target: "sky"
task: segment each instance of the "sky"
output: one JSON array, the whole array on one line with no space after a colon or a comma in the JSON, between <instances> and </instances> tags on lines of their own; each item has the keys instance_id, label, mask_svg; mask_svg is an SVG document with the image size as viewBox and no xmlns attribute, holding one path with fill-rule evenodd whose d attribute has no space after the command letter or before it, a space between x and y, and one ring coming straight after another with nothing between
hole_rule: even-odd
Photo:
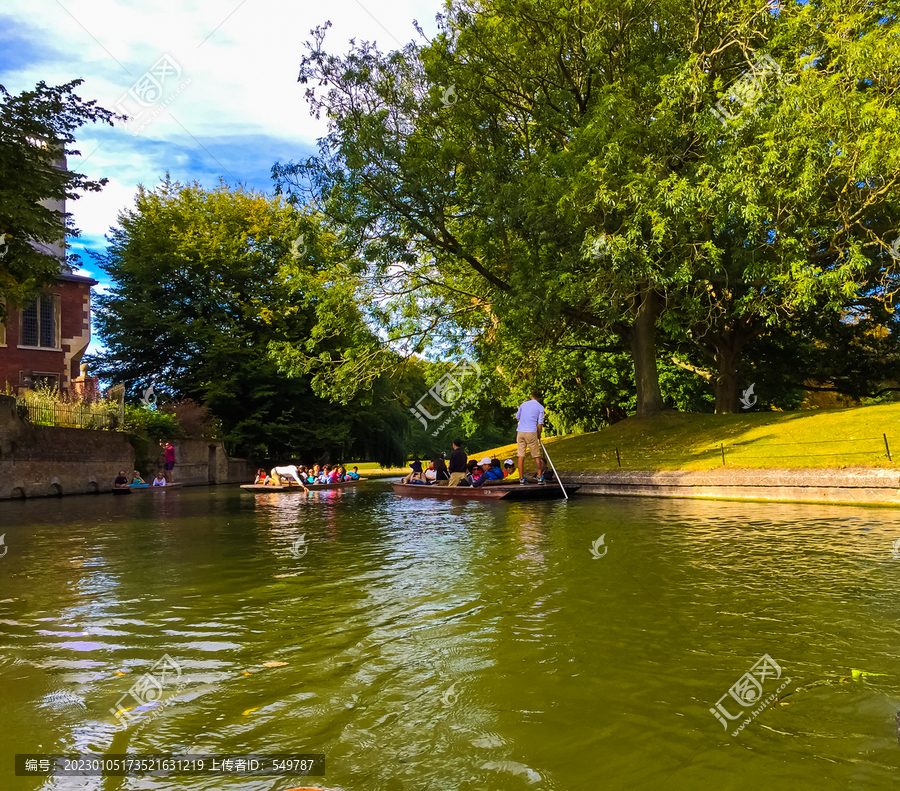
<instances>
[{"instance_id":1,"label":"sky","mask_svg":"<svg viewBox=\"0 0 900 791\"><path fill-rule=\"evenodd\" d=\"M136 118L123 126L90 125L80 128L77 144L82 156L69 156L68 168L92 179L107 178L109 182L100 194L90 193L66 204L83 236L72 241L72 252L81 255L84 273L103 281L103 275L84 250L102 251L105 246L104 236L122 209L132 206L138 184L153 189L168 171L174 180L214 187L220 180L273 192L270 170L274 163L302 159L315 152L317 138L325 132L325 123L310 116L302 85L297 82L299 64L312 29L331 21L324 48L333 53L348 52L350 39L375 41L382 50L394 49L419 36L412 25L416 19L429 37L436 33L435 15L443 10L441 0L335 0L320 2L277 0L2 0L0 7L0 83L13 95L32 88L41 80L52 86L83 78L75 93L112 111Z\"/></svg>"}]
</instances>

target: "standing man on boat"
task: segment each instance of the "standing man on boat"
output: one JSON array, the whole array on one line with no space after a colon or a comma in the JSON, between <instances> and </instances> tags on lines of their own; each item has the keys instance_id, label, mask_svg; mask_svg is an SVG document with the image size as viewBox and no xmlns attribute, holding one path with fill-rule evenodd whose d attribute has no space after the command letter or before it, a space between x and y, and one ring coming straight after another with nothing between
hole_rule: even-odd
<instances>
[{"instance_id":1,"label":"standing man on boat","mask_svg":"<svg viewBox=\"0 0 900 791\"><path fill-rule=\"evenodd\" d=\"M448 460L448 471L450 477L448 487L457 487L467 474L467 455L464 449L462 440L458 438L452 442L453 448Z\"/></svg>"},{"instance_id":2,"label":"standing man on boat","mask_svg":"<svg viewBox=\"0 0 900 791\"><path fill-rule=\"evenodd\" d=\"M517 443L519 483L525 485L526 481L524 471L524 460L526 448L530 451L537 468L537 476L539 485L544 483L544 463L541 451L541 435L545 413L544 408L540 402L541 396L540 392L536 390L531 392L531 398L521 404L516 414L518 422L517 429Z\"/></svg>"},{"instance_id":3,"label":"standing man on boat","mask_svg":"<svg viewBox=\"0 0 900 791\"><path fill-rule=\"evenodd\" d=\"M168 482L174 483L175 450L170 441L166 441L164 452L164 468L167 474Z\"/></svg>"}]
</instances>

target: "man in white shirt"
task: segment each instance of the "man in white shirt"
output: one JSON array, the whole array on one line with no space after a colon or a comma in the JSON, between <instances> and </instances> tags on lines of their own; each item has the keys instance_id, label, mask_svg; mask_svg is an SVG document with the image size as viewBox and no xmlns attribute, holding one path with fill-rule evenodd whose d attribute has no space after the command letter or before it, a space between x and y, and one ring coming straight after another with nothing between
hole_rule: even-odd
<instances>
[{"instance_id":1,"label":"man in white shirt","mask_svg":"<svg viewBox=\"0 0 900 791\"><path fill-rule=\"evenodd\" d=\"M526 484L524 472L524 460L526 448L530 451L537 467L538 483L544 484L544 462L542 457L540 441L545 411L540 402L540 395L539 391L532 391L530 400L521 404L516 414L518 422L517 431L517 443L519 483Z\"/></svg>"},{"instance_id":2,"label":"man in white shirt","mask_svg":"<svg viewBox=\"0 0 900 791\"><path fill-rule=\"evenodd\" d=\"M308 489L300 478L298 468L294 465L290 465L286 466L276 467L271 470L270 476L277 485L281 485L281 478L293 478L305 491L309 491Z\"/></svg>"}]
</instances>

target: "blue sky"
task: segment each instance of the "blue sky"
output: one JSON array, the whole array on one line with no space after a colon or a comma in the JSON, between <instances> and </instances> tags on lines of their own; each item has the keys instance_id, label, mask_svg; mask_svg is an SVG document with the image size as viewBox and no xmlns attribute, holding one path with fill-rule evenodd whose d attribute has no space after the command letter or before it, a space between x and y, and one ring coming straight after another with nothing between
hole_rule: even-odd
<instances>
[{"instance_id":1,"label":"blue sky","mask_svg":"<svg viewBox=\"0 0 900 791\"><path fill-rule=\"evenodd\" d=\"M125 127L83 126L77 143L83 157L69 157L69 168L93 178L109 178L105 191L68 203L82 234L72 251L81 254L86 273L103 280L84 250L103 250L104 235L122 209L131 206L138 183L152 189L168 170L176 181L196 180L211 188L220 178L272 192L271 164L309 156L326 127L310 115L296 76L310 29L331 21L325 45L332 52L347 52L349 39L376 41L381 49L393 49L417 36L412 23L417 19L429 36L436 32L435 15L442 10L441 0L337 0L327 3L256 0L4 0L0 9L0 82L13 94L32 88L40 79L54 86L82 77L79 95L112 110L143 114Z\"/></svg>"}]
</instances>

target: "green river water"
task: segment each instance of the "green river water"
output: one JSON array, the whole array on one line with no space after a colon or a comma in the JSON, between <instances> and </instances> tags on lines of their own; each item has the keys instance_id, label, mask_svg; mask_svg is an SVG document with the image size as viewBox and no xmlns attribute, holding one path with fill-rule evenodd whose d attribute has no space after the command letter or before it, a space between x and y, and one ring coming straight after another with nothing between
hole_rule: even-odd
<instances>
[{"instance_id":1,"label":"green river water","mask_svg":"<svg viewBox=\"0 0 900 791\"><path fill-rule=\"evenodd\" d=\"M888 789L900 786L900 752L895 718L900 707L899 551L900 523L894 510L806 505L586 497L565 501L495 503L400 499L381 481L356 490L262 496L227 487L0 503L0 528L7 549L0 566L0 789L286 789L306 786L357 791L555 789L767 789ZM14 756L19 753L325 754L322 777L15 777ZM118 703L165 654L178 665L155 701ZM735 718L727 730L711 710L719 702ZM752 720L757 700L765 700L789 679L782 692Z\"/></svg>"}]
</instances>

